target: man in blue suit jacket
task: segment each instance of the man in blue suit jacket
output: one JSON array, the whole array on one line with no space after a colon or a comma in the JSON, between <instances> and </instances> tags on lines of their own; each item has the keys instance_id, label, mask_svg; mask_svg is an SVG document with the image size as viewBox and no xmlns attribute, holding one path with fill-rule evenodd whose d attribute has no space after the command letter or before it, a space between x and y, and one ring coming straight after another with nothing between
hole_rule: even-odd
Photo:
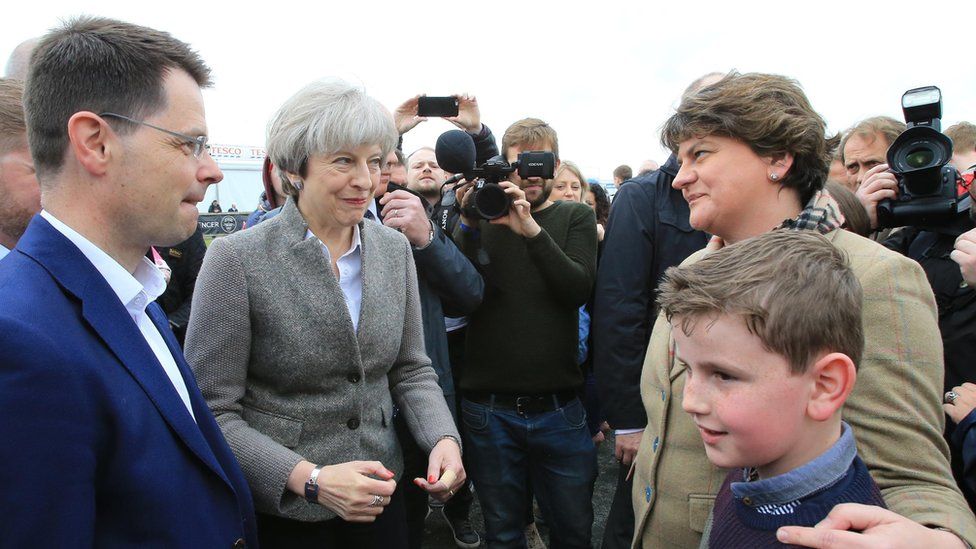
<instances>
[{"instance_id":1,"label":"man in blue suit jacket","mask_svg":"<svg viewBox=\"0 0 976 549\"><path fill-rule=\"evenodd\" d=\"M188 46L165 33L108 19L80 18L46 36L35 51L25 92L25 109L31 150L41 187L43 211L33 219L14 250L0 263L0 504L0 547L257 547L251 495L236 462L199 391L161 309L152 301L166 288L161 274L145 256L150 245L173 245L187 238L196 228L197 204L222 175L206 149L206 124L200 88L209 84L209 70Z\"/></svg>"}]
</instances>

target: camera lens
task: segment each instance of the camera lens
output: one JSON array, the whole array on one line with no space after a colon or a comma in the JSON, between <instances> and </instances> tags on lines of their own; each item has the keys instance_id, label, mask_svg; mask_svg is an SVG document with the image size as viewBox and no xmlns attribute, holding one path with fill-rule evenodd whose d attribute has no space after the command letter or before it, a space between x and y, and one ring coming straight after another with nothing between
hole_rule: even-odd
<instances>
[{"instance_id":1,"label":"camera lens","mask_svg":"<svg viewBox=\"0 0 976 549\"><path fill-rule=\"evenodd\" d=\"M887 151L886 156L889 165L894 173L898 175L906 175L912 172L918 172L922 178L933 177L940 181L933 181L931 185L941 185L941 180L937 173L939 169L951 158L953 146L951 140L939 131L929 126L916 126L909 128L896 138Z\"/></svg>"},{"instance_id":2,"label":"camera lens","mask_svg":"<svg viewBox=\"0 0 976 549\"><path fill-rule=\"evenodd\" d=\"M934 153L931 149L925 148L915 148L908 153L905 157L906 164L912 168L923 168L931 164L934 159Z\"/></svg>"},{"instance_id":3,"label":"camera lens","mask_svg":"<svg viewBox=\"0 0 976 549\"><path fill-rule=\"evenodd\" d=\"M511 203L510 198L500 186L492 183L488 183L483 188L479 189L473 198L476 209L485 219L493 219L501 217L508 213Z\"/></svg>"}]
</instances>

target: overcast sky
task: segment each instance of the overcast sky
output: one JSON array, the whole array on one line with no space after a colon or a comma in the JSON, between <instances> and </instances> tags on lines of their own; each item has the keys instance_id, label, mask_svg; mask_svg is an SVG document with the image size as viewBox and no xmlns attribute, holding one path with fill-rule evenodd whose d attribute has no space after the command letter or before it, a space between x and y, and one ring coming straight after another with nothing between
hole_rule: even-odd
<instances>
[{"instance_id":1,"label":"overcast sky","mask_svg":"<svg viewBox=\"0 0 976 549\"><path fill-rule=\"evenodd\" d=\"M417 92L436 96L465 91L477 95L484 119L499 139L508 124L527 115L545 119L559 132L561 158L578 162L586 176L609 180L614 167L624 162L636 168L645 157L663 162L667 155L658 143L658 131L686 84L704 72L729 70L773 72L795 77L835 132L862 118L883 113L901 119L900 96L908 88L937 84L944 94L944 127L961 120L976 121L976 1L878 2L839 1L717 2L540 2L488 0L482 2L360 1L291 2L147 2L125 1L73 2L40 1L18 3L0 18L0 59L4 60L21 40L42 34L66 17L81 14L104 15L162 29L191 44L214 70L215 86L204 93L212 143L263 145L266 121L279 105L306 82L333 74L358 82L391 109ZM438 134L454 127L434 119L413 130L405 139L405 150L433 144Z\"/></svg>"}]
</instances>

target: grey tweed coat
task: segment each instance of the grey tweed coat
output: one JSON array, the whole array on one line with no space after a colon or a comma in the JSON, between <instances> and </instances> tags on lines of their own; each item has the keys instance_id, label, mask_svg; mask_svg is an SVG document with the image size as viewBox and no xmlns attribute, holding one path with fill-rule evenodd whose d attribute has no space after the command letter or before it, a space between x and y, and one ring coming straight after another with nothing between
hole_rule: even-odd
<instances>
[{"instance_id":1,"label":"grey tweed coat","mask_svg":"<svg viewBox=\"0 0 976 549\"><path fill-rule=\"evenodd\" d=\"M402 234L374 222L360 222L363 288L359 330L355 331L337 280L316 238L305 240L307 225L293 200L289 198L280 215L248 230L214 240L207 252L194 292L185 353L203 394L243 470L252 491L257 511L303 521L323 521L337 516L325 507L309 504L286 489L287 476L302 459L326 465L356 460L377 460L396 473L402 472L402 456L390 416L395 401L419 444L427 452L445 435L459 437L424 347L416 272L410 246Z\"/></svg>"}]
</instances>

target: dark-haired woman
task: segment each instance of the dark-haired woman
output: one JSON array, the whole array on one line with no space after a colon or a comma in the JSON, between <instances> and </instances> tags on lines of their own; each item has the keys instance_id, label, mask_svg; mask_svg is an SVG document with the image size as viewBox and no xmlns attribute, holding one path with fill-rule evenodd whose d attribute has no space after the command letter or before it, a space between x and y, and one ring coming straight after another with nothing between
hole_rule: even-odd
<instances>
[{"instance_id":1,"label":"dark-haired woman","mask_svg":"<svg viewBox=\"0 0 976 549\"><path fill-rule=\"evenodd\" d=\"M819 231L846 253L864 290L865 351L856 388L847 403L844 418L857 434L859 449L889 508L927 526L946 528L972 543L976 540L976 522L949 474L946 444L942 438L942 356L933 295L919 264L844 229L837 205L823 188L836 139L827 140L824 123L795 81L777 75L732 73L714 84L686 96L662 129L662 143L676 154L680 168L673 182L689 205L691 226L713 235L712 249L775 229ZM648 421L638 454L633 490L637 536L644 546L697 546L715 494L728 473L709 464L696 425L681 407L686 368L676 359L670 325L660 316L652 333L640 387ZM933 529L930 536L954 539L951 533ZM686 262L697 261L708 249L691 256Z\"/></svg>"}]
</instances>

